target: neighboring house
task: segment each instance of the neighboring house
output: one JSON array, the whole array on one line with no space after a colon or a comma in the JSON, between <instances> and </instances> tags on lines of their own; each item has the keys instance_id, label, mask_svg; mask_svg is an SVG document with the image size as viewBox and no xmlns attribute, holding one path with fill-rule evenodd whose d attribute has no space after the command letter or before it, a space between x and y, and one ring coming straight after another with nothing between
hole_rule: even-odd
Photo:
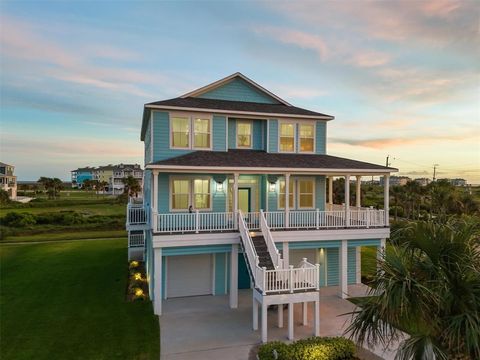
<instances>
[{"instance_id":1,"label":"neighboring house","mask_svg":"<svg viewBox=\"0 0 480 360\"><path fill-rule=\"evenodd\" d=\"M110 164L106 166L100 166L96 168L95 169L93 173L93 180L102 181L108 183L105 187L104 191L106 192L110 192L110 184L112 183L113 177L113 170L115 169L115 165Z\"/></svg>"},{"instance_id":2,"label":"neighboring house","mask_svg":"<svg viewBox=\"0 0 480 360\"><path fill-rule=\"evenodd\" d=\"M86 180L93 180L94 176L94 172L95 168L91 167L83 167L85 168L80 168L71 171L71 174L72 188L82 188L83 186L83 182Z\"/></svg>"},{"instance_id":3,"label":"neighboring house","mask_svg":"<svg viewBox=\"0 0 480 360\"><path fill-rule=\"evenodd\" d=\"M8 192L9 197L12 201L17 199L17 180L14 174L14 166L6 164L7 163L0 162L0 188Z\"/></svg>"},{"instance_id":4,"label":"neighboring house","mask_svg":"<svg viewBox=\"0 0 480 360\"><path fill-rule=\"evenodd\" d=\"M389 181L389 185L392 186L403 186L407 184L408 182L412 180L410 177L404 176L391 176ZM380 181L379 183L382 187L384 183L384 178L380 178Z\"/></svg>"},{"instance_id":5,"label":"neighboring house","mask_svg":"<svg viewBox=\"0 0 480 360\"><path fill-rule=\"evenodd\" d=\"M147 274L155 314L162 314L162 300L178 297L200 295L227 295L231 309L238 308L238 289L253 288L253 327L258 327L258 306L262 309L262 319L266 320L267 306L274 304L286 304L315 302L315 334L319 335L319 287L337 286L339 297L346 298L349 292L348 284L361 283L361 246L374 246L382 252L389 234L389 173L398 170L388 167L326 155L327 124L335 117L293 106L238 72L230 76L177 98L150 103L144 106L141 139L145 145L145 167L143 203L133 201L128 205L129 257L134 256L135 249L142 253L144 243ZM384 183L384 209L378 210L362 207L361 198L356 197L356 206L333 204L333 177L346 178L345 194L349 197L351 179L356 180L355 193L360 193L361 179L382 176ZM262 340L267 341L267 321L262 321ZM293 326L289 327L289 338L293 338ZM293 310L288 313L292 324Z\"/></svg>"},{"instance_id":6,"label":"neighboring house","mask_svg":"<svg viewBox=\"0 0 480 360\"><path fill-rule=\"evenodd\" d=\"M460 187L464 187L467 186L467 181L464 179L460 178L456 178L454 179L447 179L452 185Z\"/></svg>"},{"instance_id":7,"label":"neighboring house","mask_svg":"<svg viewBox=\"0 0 480 360\"><path fill-rule=\"evenodd\" d=\"M110 181L109 191L113 194L123 194L125 187L123 179L131 176L135 178L143 189L143 171L139 164L120 164L115 166L113 170L113 175L111 183Z\"/></svg>"},{"instance_id":8,"label":"neighboring house","mask_svg":"<svg viewBox=\"0 0 480 360\"><path fill-rule=\"evenodd\" d=\"M413 180L418 183L422 186L426 186L432 181L428 178L417 178Z\"/></svg>"}]
</instances>

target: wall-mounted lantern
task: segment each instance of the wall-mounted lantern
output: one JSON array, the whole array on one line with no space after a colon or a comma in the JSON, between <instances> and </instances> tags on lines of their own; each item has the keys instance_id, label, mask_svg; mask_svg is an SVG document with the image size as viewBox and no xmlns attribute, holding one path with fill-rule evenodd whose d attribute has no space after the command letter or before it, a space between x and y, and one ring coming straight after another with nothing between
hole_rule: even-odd
<instances>
[{"instance_id":1,"label":"wall-mounted lantern","mask_svg":"<svg viewBox=\"0 0 480 360\"><path fill-rule=\"evenodd\" d=\"M216 184L216 192L224 192L224 183L226 179L226 175L222 174L217 174L213 177Z\"/></svg>"},{"instance_id":2,"label":"wall-mounted lantern","mask_svg":"<svg viewBox=\"0 0 480 360\"><path fill-rule=\"evenodd\" d=\"M276 184L278 177L277 175L268 175L267 178L267 180L269 184L269 192L275 192L276 186Z\"/></svg>"}]
</instances>

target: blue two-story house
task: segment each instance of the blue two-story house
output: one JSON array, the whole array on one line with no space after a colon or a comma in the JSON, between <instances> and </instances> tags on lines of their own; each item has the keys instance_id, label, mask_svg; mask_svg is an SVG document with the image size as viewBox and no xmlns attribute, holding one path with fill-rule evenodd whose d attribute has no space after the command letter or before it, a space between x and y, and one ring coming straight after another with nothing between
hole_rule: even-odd
<instances>
[{"instance_id":1,"label":"blue two-story house","mask_svg":"<svg viewBox=\"0 0 480 360\"><path fill-rule=\"evenodd\" d=\"M252 288L254 329L258 328L258 307L262 309L262 340L267 341L266 309L270 305L315 302L315 333L319 334L318 289L325 286L337 286L339 296L346 297L349 291L348 285L360 282L360 246L375 246L381 249L389 235L388 192L389 174L397 169L326 155L326 126L335 117L293 106L238 72L227 77L177 98L149 103L144 106L141 137L145 145L145 169L143 203L129 203L127 223L131 247L144 251L151 297L156 315L162 314L162 301L169 298L200 295L228 295L230 308L237 308L239 288ZM385 184L384 209L362 208L360 190L362 176L382 176ZM345 198L350 199L350 182L355 181L356 197L355 206L347 201L343 204L333 204L333 177L345 178ZM293 339L293 328L289 328L289 337Z\"/></svg>"}]
</instances>

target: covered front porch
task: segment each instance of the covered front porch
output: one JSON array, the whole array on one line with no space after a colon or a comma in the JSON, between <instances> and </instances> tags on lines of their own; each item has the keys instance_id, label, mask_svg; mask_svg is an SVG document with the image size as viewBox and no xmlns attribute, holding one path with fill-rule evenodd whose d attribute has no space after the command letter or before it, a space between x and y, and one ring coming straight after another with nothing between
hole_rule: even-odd
<instances>
[{"instance_id":1,"label":"covered front porch","mask_svg":"<svg viewBox=\"0 0 480 360\"><path fill-rule=\"evenodd\" d=\"M362 206L361 188L363 176L372 175L368 173L352 175L348 174L308 173L259 173L243 171L231 174L225 173L174 173L158 172L153 170L153 187L150 214L140 218L145 220L151 218L153 232L161 234L238 231L238 213L242 211L244 220L249 230L255 231L259 229L260 217L264 216L270 230L329 229L389 227L388 215L389 201L388 185L389 175L384 175L384 200L383 209L376 209ZM344 177L344 203L334 204L333 178ZM351 205L350 186L351 181L355 181L355 206ZM132 212L140 211L132 208Z\"/></svg>"}]
</instances>

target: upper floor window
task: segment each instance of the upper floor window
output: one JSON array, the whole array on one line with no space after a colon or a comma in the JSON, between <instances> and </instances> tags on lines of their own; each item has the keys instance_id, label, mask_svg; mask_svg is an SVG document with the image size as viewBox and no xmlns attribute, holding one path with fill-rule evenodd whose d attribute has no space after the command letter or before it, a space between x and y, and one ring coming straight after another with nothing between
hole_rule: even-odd
<instances>
[{"instance_id":1,"label":"upper floor window","mask_svg":"<svg viewBox=\"0 0 480 360\"><path fill-rule=\"evenodd\" d=\"M314 125L312 124L300 124L299 127L299 140L300 144L299 149L300 152L313 152L314 150Z\"/></svg>"},{"instance_id":2,"label":"upper floor window","mask_svg":"<svg viewBox=\"0 0 480 360\"><path fill-rule=\"evenodd\" d=\"M237 147L240 148L251 148L252 146L252 123L248 121L241 121L237 122Z\"/></svg>"},{"instance_id":3,"label":"upper floor window","mask_svg":"<svg viewBox=\"0 0 480 360\"><path fill-rule=\"evenodd\" d=\"M295 124L293 123L281 123L280 126L280 137L279 148L280 152L294 152L295 150Z\"/></svg>"},{"instance_id":4,"label":"upper floor window","mask_svg":"<svg viewBox=\"0 0 480 360\"><path fill-rule=\"evenodd\" d=\"M190 144L190 119L187 117L172 117L171 121L172 141L172 147L179 148L189 148Z\"/></svg>"},{"instance_id":5,"label":"upper floor window","mask_svg":"<svg viewBox=\"0 0 480 360\"><path fill-rule=\"evenodd\" d=\"M189 116L171 116L171 148L188 149L192 148L197 149L211 149L211 119L207 117Z\"/></svg>"}]
</instances>

